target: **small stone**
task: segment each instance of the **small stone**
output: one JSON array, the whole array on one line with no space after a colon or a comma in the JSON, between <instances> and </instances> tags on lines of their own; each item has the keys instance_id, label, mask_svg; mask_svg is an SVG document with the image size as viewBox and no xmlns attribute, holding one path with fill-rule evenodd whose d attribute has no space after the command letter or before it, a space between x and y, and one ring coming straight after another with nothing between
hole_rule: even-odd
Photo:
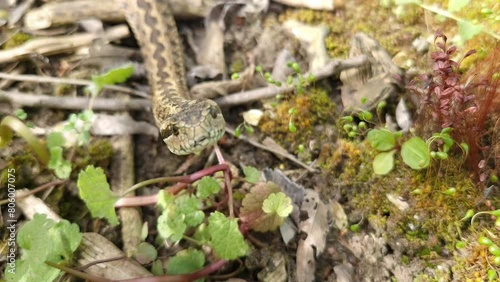
<instances>
[{"instance_id":1,"label":"small stone","mask_svg":"<svg viewBox=\"0 0 500 282\"><path fill-rule=\"evenodd\" d=\"M253 126L257 126L259 123L263 115L263 112L260 110L256 109L252 109L243 113L243 118L245 122Z\"/></svg>"},{"instance_id":2,"label":"small stone","mask_svg":"<svg viewBox=\"0 0 500 282\"><path fill-rule=\"evenodd\" d=\"M429 49L429 42L424 38L418 37L420 38L416 38L412 43L413 48L419 53L423 54L427 52Z\"/></svg>"},{"instance_id":3,"label":"small stone","mask_svg":"<svg viewBox=\"0 0 500 282\"><path fill-rule=\"evenodd\" d=\"M401 51L395 55L392 59L393 63L397 66L403 69L408 69L414 66L415 65L415 61L412 59L410 57L406 51Z\"/></svg>"}]
</instances>

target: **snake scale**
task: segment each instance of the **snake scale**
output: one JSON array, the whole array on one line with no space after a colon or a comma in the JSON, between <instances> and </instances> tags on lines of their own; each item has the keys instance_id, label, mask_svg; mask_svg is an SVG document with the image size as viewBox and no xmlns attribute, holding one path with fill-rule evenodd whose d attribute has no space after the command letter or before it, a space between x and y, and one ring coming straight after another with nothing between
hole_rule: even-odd
<instances>
[{"instance_id":1,"label":"snake scale","mask_svg":"<svg viewBox=\"0 0 500 282\"><path fill-rule=\"evenodd\" d=\"M225 122L219 106L211 100L191 100L186 83L182 48L175 21L166 0L116 0L122 9L140 47L148 74L148 78L152 91L152 107L154 116L162 138L171 152L180 155L185 155L197 152L208 146L215 144L225 132Z\"/></svg>"}]
</instances>

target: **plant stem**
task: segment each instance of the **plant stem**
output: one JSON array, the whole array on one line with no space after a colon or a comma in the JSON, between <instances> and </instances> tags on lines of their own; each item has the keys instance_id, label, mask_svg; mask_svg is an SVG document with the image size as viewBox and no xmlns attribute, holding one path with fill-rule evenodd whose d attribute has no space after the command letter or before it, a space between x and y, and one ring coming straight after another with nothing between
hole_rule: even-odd
<instances>
[{"instance_id":1,"label":"plant stem","mask_svg":"<svg viewBox=\"0 0 500 282\"><path fill-rule=\"evenodd\" d=\"M7 116L3 118L0 124L0 149L8 145L12 139L13 135L13 132L15 132L21 136L29 145L33 150L39 162L45 166L47 166L50 158L48 149L34 136L29 128L21 121L15 117L11 116Z\"/></svg>"}]
</instances>

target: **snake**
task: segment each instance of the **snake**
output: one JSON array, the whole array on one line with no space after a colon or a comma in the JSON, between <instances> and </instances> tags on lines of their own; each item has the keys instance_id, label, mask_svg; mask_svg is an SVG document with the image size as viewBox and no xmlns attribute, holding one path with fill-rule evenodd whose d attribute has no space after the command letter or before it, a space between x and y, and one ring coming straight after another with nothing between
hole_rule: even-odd
<instances>
[{"instance_id":1,"label":"snake","mask_svg":"<svg viewBox=\"0 0 500 282\"><path fill-rule=\"evenodd\" d=\"M152 94L152 111L161 137L171 152L178 155L186 155L199 152L205 148L215 144L225 134L225 121L220 108L214 101L207 99L191 99L187 88L182 47L176 24L167 0L117 0L118 5L125 15L127 21L139 45L147 72Z\"/></svg>"}]
</instances>

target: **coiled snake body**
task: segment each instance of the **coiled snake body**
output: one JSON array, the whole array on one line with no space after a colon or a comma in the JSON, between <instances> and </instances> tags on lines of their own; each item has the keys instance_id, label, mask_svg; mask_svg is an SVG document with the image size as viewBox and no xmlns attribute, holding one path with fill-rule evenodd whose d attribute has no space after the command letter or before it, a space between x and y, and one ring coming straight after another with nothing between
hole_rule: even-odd
<instances>
[{"instance_id":1,"label":"coiled snake body","mask_svg":"<svg viewBox=\"0 0 500 282\"><path fill-rule=\"evenodd\" d=\"M180 155L184 155L199 151L217 142L225 132L225 123L220 109L216 103L210 100L191 100L189 94L186 83L182 49L176 25L166 0L116 0L124 12L128 21L141 48L148 75L149 82L152 90L152 97L153 113L162 138L172 153Z\"/></svg>"}]
</instances>

